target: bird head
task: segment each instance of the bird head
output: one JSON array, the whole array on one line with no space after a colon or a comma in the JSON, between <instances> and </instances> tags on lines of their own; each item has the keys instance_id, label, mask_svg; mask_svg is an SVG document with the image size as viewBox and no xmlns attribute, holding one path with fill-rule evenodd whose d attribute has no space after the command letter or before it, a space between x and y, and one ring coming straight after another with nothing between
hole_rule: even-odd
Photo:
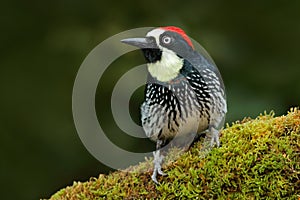
<instances>
[{"instance_id":1,"label":"bird head","mask_svg":"<svg viewBox=\"0 0 300 200\"><path fill-rule=\"evenodd\" d=\"M138 47L138 48L142 49L145 58L147 62L148 70L151 76L162 82L166 82L170 81L178 76L184 64L184 59L189 57L189 56L194 50L193 44L189 38L182 29L172 26L162 27L156 28L148 32L145 37L139 38L130 38L121 40L121 42Z\"/></svg>"}]
</instances>

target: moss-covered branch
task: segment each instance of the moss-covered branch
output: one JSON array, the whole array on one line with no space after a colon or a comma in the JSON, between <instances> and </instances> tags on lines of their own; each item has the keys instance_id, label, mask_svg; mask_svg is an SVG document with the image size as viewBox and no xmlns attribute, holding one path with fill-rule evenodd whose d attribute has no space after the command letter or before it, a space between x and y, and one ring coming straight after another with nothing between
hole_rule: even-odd
<instances>
[{"instance_id":1,"label":"moss-covered branch","mask_svg":"<svg viewBox=\"0 0 300 200\"><path fill-rule=\"evenodd\" d=\"M255 119L248 119L229 125L222 131L220 148L214 148L205 158L201 158L199 150L201 146L201 142L196 143L190 150L186 152L175 161L170 163L163 170L169 174L165 177L159 177L160 185L155 185L150 177L151 172L143 173L137 173L115 172L108 175L101 175L97 178L92 178L88 181L83 183L75 181L73 185L59 191L51 197L52 200L69 199L175 199L183 198L204 199L296 199L300 198L300 111L297 109L292 109L286 116L274 117L273 113L261 115ZM150 161L146 161L135 168L147 166Z\"/></svg>"}]
</instances>

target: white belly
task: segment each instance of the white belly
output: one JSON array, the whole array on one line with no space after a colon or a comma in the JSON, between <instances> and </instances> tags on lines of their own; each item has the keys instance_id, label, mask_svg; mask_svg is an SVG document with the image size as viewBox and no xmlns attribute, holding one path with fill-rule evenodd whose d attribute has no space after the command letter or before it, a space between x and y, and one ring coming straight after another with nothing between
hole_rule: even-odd
<instances>
[{"instance_id":1,"label":"white belly","mask_svg":"<svg viewBox=\"0 0 300 200\"><path fill-rule=\"evenodd\" d=\"M170 139L176 136L181 136L189 134L194 134L199 133L207 129L209 123L206 116L201 116L200 112L195 107L192 113L187 114L183 108L180 118L178 111L174 119L174 113L169 114L165 112L166 108L158 105L148 107L145 102L141 107L142 111L142 118L143 128L147 136L151 139L155 141L159 138Z\"/></svg>"}]
</instances>

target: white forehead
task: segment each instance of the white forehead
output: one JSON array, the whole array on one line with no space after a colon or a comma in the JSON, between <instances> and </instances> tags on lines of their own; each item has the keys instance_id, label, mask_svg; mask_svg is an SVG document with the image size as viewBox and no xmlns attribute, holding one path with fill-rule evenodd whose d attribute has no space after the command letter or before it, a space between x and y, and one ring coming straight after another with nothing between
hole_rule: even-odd
<instances>
[{"instance_id":1,"label":"white forehead","mask_svg":"<svg viewBox=\"0 0 300 200\"><path fill-rule=\"evenodd\" d=\"M158 28L156 29L155 29L147 33L146 37L154 37L156 40L157 44L160 44L158 43L159 41L159 37L163 32L164 34L165 30Z\"/></svg>"},{"instance_id":2,"label":"white forehead","mask_svg":"<svg viewBox=\"0 0 300 200\"><path fill-rule=\"evenodd\" d=\"M161 47L159 44L159 36L166 31L160 28L156 28L158 29L151 30L151 31L147 33L146 37L154 37L158 46Z\"/></svg>"},{"instance_id":3,"label":"white forehead","mask_svg":"<svg viewBox=\"0 0 300 200\"><path fill-rule=\"evenodd\" d=\"M160 36L164 31L165 33L165 30L158 28L153 30L149 32L148 32L146 36L148 37L152 37L151 36L156 38Z\"/></svg>"}]
</instances>

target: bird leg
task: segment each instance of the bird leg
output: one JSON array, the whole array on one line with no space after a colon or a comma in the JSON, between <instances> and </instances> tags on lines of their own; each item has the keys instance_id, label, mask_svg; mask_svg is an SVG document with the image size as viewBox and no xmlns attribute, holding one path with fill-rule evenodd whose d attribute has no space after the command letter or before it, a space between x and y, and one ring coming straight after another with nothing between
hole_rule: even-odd
<instances>
[{"instance_id":1,"label":"bird leg","mask_svg":"<svg viewBox=\"0 0 300 200\"><path fill-rule=\"evenodd\" d=\"M153 173L151 177L153 181L157 184L158 184L157 178L157 174L158 174L163 176L168 175L162 171L161 167L164 156L161 154L161 150L160 149L163 143L163 141L162 140L158 140L156 145L156 149L158 149L154 152L153 153L154 159L153 163L154 161L154 168Z\"/></svg>"},{"instance_id":2,"label":"bird leg","mask_svg":"<svg viewBox=\"0 0 300 200\"><path fill-rule=\"evenodd\" d=\"M210 127L210 131L211 137L210 146L213 147L216 142L216 144L217 148L218 147L220 146L219 135L219 130L218 130L213 126Z\"/></svg>"},{"instance_id":3,"label":"bird leg","mask_svg":"<svg viewBox=\"0 0 300 200\"><path fill-rule=\"evenodd\" d=\"M205 133L206 135L204 142L205 144L209 146L209 148L211 148L216 144L217 148L218 147L220 146L219 135L219 130L212 125L210 126L208 126L210 127L201 133Z\"/></svg>"},{"instance_id":4,"label":"bird leg","mask_svg":"<svg viewBox=\"0 0 300 200\"><path fill-rule=\"evenodd\" d=\"M208 154L215 144L218 148L220 146L219 135L219 130L214 126L210 125L208 129L202 132L206 134L203 145L200 151L201 153L201 157L205 157Z\"/></svg>"}]
</instances>

